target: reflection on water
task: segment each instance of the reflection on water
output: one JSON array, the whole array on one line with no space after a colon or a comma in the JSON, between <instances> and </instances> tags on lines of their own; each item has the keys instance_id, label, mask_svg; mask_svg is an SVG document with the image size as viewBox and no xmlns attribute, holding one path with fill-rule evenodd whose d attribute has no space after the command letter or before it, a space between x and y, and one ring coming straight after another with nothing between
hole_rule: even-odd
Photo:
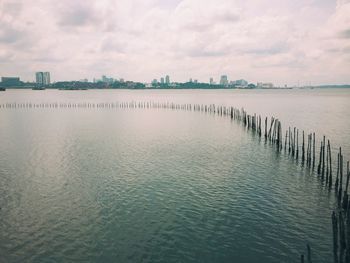
<instances>
[{"instance_id":1,"label":"reflection on water","mask_svg":"<svg viewBox=\"0 0 350 263\"><path fill-rule=\"evenodd\" d=\"M0 260L6 262L78 261L103 262L233 262L296 262L304 251L306 242L312 244L314 262L330 262L332 239L330 217L334 199L309 172L294 163L284 153L278 154L257 137L249 136L241 127L225 118L193 112L130 109L118 110L98 110L60 109L22 110L0 110L0 175L2 179L0 206ZM259 92L252 94L241 92L186 91L182 93L178 91L92 91L80 92L48 91L36 93L29 92L7 91L0 99L0 103L7 102L78 100L91 101L125 101L154 98L151 100L232 104L239 106L250 100L245 107L252 112L267 113L289 100L291 105L284 105L287 109L306 103L294 98L304 94L278 93L264 94L265 100ZM339 106L332 109L333 123L338 115L338 128L325 127L317 116L309 120L308 125L314 129L321 127L320 132L350 128L346 120L342 120L342 104L348 93L340 90L341 95L330 95L329 100L337 99ZM302 127L307 122L299 116L302 109L294 107L295 115L279 110L280 119ZM314 109L329 103L323 98L325 90L316 95L319 106L309 105ZM347 134L337 137L337 133L327 133L344 146ZM268 103L274 98L278 106Z\"/></svg>"}]
</instances>

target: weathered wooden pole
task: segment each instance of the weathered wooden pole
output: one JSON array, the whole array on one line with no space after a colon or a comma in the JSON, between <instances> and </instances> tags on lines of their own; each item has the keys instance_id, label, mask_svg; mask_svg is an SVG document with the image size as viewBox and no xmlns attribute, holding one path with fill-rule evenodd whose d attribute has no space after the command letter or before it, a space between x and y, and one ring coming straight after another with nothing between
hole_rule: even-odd
<instances>
[{"instance_id":1,"label":"weathered wooden pole","mask_svg":"<svg viewBox=\"0 0 350 263\"><path fill-rule=\"evenodd\" d=\"M312 263L311 256L311 249L308 243L307 245L307 261L308 263Z\"/></svg>"},{"instance_id":2,"label":"weathered wooden pole","mask_svg":"<svg viewBox=\"0 0 350 263\"><path fill-rule=\"evenodd\" d=\"M340 210L339 215L339 237L340 249L339 258L339 262L343 262L344 254L346 247L345 229L343 214Z\"/></svg>"},{"instance_id":3,"label":"weathered wooden pole","mask_svg":"<svg viewBox=\"0 0 350 263\"><path fill-rule=\"evenodd\" d=\"M321 171L321 167L322 157L322 148L323 142L321 141L320 151L319 160L317 171L317 172L320 176Z\"/></svg>"},{"instance_id":4,"label":"weathered wooden pole","mask_svg":"<svg viewBox=\"0 0 350 263\"><path fill-rule=\"evenodd\" d=\"M285 140L284 151L286 151L287 147L287 138L288 132L286 129Z\"/></svg>"},{"instance_id":5,"label":"weathered wooden pole","mask_svg":"<svg viewBox=\"0 0 350 263\"><path fill-rule=\"evenodd\" d=\"M333 238L333 248L334 262L337 263L338 263L338 226L337 217L335 211L333 211L332 216L332 220Z\"/></svg>"},{"instance_id":6,"label":"weathered wooden pole","mask_svg":"<svg viewBox=\"0 0 350 263\"><path fill-rule=\"evenodd\" d=\"M329 149L327 144L326 162L326 185L328 184L329 178Z\"/></svg>"},{"instance_id":7,"label":"weathered wooden pole","mask_svg":"<svg viewBox=\"0 0 350 263\"><path fill-rule=\"evenodd\" d=\"M335 184L335 191L336 195L338 193L339 177L340 160L340 156L338 152L337 159L337 174Z\"/></svg>"},{"instance_id":8,"label":"weathered wooden pole","mask_svg":"<svg viewBox=\"0 0 350 263\"><path fill-rule=\"evenodd\" d=\"M297 134L296 145L296 158L298 161L299 153L299 130L297 130Z\"/></svg>"},{"instance_id":9,"label":"weathered wooden pole","mask_svg":"<svg viewBox=\"0 0 350 263\"><path fill-rule=\"evenodd\" d=\"M328 139L328 143L329 159L329 189L331 189L332 185L332 164L331 151L330 142Z\"/></svg>"},{"instance_id":10,"label":"weathered wooden pole","mask_svg":"<svg viewBox=\"0 0 350 263\"><path fill-rule=\"evenodd\" d=\"M323 141L322 156L322 179L324 179L325 171L325 136L323 136Z\"/></svg>"},{"instance_id":11,"label":"weathered wooden pole","mask_svg":"<svg viewBox=\"0 0 350 263\"><path fill-rule=\"evenodd\" d=\"M304 163L305 159L305 136L304 131L303 129L303 134L302 149L302 163Z\"/></svg>"},{"instance_id":12,"label":"weathered wooden pole","mask_svg":"<svg viewBox=\"0 0 350 263\"><path fill-rule=\"evenodd\" d=\"M312 167L314 170L315 164L315 133L313 133L313 158Z\"/></svg>"},{"instance_id":13,"label":"weathered wooden pole","mask_svg":"<svg viewBox=\"0 0 350 263\"><path fill-rule=\"evenodd\" d=\"M296 129L294 126L293 144L292 156L294 157L295 155L296 141Z\"/></svg>"},{"instance_id":14,"label":"weathered wooden pole","mask_svg":"<svg viewBox=\"0 0 350 263\"><path fill-rule=\"evenodd\" d=\"M341 204L342 195L343 179L343 158L341 150L341 146L340 148L339 151L339 175L340 179L339 184L338 201L338 205L340 206Z\"/></svg>"},{"instance_id":15,"label":"weathered wooden pole","mask_svg":"<svg viewBox=\"0 0 350 263\"><path fill-rule=\"evenodd\" d=\"M291 149L291 129L289 126L288 131L289 135L288 136L288 147L289 153L290 155Z\"/></svg>"}]
</instances>

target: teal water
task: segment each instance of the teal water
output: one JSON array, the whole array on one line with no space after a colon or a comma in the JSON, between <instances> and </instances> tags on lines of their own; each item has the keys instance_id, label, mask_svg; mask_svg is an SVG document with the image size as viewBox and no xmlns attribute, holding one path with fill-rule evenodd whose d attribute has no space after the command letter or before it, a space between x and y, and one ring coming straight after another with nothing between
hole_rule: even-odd
<instances>
[{"instance_id":1,"label":"teal water","mask_svg":"<svg viewBox=\"0 0 350 263\"><path fill-rule=\"evenodd\" d=\"M300 254L305 253L305 243L311 244L314 262L332 262L332 238L330 215L334 205L334 196L325 189L317 178L283 153L277 154L270 146L228 119L207 114L157 109L34 109L1 110L0 111L0 193L0 262L299 262ZM6 91L0 98L0 102L51 101L69 100L74 101L128 101L141 98L168 101L207 101L210 97L206 91L173 92L167 93L156 91L152 94L145 91L90 91L70 92L55 91L33 92ZM242 94L235 94L253 110L261 94ZM334 107L332 116L342 116L344 94L339 94L338 107ZM211 96L215 103L221 100L223 104L229 102L226 91ZM310 127L323 126L309 117ZM340 117L338 127L349 127ZM337 140L346 144L348 133ZM274 107L259 105L267 112ZM286 122L289 113L280 112Z\"/></svg>"}]
</instances>

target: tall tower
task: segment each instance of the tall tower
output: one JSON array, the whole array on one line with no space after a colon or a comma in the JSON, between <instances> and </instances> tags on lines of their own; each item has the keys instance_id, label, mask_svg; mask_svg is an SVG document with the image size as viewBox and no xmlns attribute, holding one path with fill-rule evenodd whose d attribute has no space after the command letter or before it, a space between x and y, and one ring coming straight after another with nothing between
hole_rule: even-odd
<instances>
[{"instance_id":1,"label":"tall tower","mask_svg":"<svg viewBox=\"0 0 350 263\"><path fill-rule=\"evenodd\" d=\"M169 75L166 75L165 80L165 82L168 86L170 83L170 79Z\"/></svg>"},{"instance_id":2,"label":"tall tower","mask_svg":"<svg viewBox=\"0 0 350 263\"><path fill-rule=\"evenodd\" d=\"M220 85L227 86L228 84L228 80L227 75L222 75L220 79Z\"/></svg>"},{"instance_id":3,"label":"tall tower","mask_svg":"<svg viewBox=\"0 0 350 263\"><path fill-rule=\"evenodd\" d=\"M37 86L43 86L44 84L44 79L43 72L36 72L36 82Z\"/></svg>"},{"instance_id":4,"label":"tall tower","mask_svg":"<svg viewBox=\"0 0 350 263\"><path fill-rule=\"evenodd\" d=\"M35 77L36 75L36 82L37 86L41 86L40 87L47 85L50 85L50 72L36 72Z\"/></svg>"},{"instance_id":5,"label":"tall tower","mask_svg":"<svg viewBox=\"0 0 350 263\"><path fill-rule=\"evenodd\" d=\"M50 85L50 72L44 72L43 75L44 85Z\"/></svg>"}]
</instances>

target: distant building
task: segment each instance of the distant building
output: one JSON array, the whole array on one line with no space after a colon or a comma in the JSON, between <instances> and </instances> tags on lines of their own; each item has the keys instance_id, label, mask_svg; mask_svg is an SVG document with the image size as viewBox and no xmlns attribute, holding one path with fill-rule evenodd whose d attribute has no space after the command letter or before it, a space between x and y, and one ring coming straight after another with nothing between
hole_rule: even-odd
<instances>
[{"instance_id":1,"label":"distant building","mask_svg":"<svg viewBox=\"0 0 350 263\"><path fill-rule=\"evenodd\" d=\"M43 85L44 81L43 72L36 72L36 84L40 86L43 86L44 84Z\"/></svg>"},{"instance_id":2,"label":"distant building","mask_svg":"<svg viewBox=\"0 0 350 263\"><path fill-rule=\"evenodd\" d=\"M50 80L50 73L48 72L36 72L36 83L39 87L40 86L50 85L51 81Z\"/></svg>"},{"instance_id":3,"label":"distant building","mask_svg":"<svg viewBox=\"0 0 350 263\"><path fill-rule=\"evenodd\" d=\"M114 79L106 76L104 75L103 74L101 81L104 83L112 84L114 81Z\"/></svg>"},{"instance_id":4,"label":"distant building","mask_svg":"<svg viewBox=\"0 0 350 263\"><path fill-rule=\"evenodd\" d=\"M161 82L160 80L161 84L162 84L166 83L165 82L163 77L161 77Z\"/></svg>"},{"instance_id":5,"label":"distant building","mask_svg":"<svg viewBox=\"0 0 350 263\"><path fill-rule=\"evenodd\" d=\"M248 82L246 80L242 79L238 80L237 80L233 82L233 84L239 86L243 86L243 87L248 85Z\"/></svg>"},{"instance_id":6,"label":"distant building","mask_svg":"<svg viewBox=\"0 0 350 263\"><path fill-rule=\"evenodd\" d=\"M209 80L210 85L214 85L214 81L213 78L210 78L210 82Z\"/></svg>"},{"instance_id":7,"label":"distant building","mask_svg":"<svg viewBox=\"0 0 350 263\"><path fill-rule=\"evenodd\" d=\"M50 73L49 72L45 72L43 73L44 85L50 85L51 81L50 80Z\"/></svg>"},{"instance_id":8,"label":"distant building","mask_svg":"<svg viewBox=\"0 0 350 263\"><path fill-rule=\"evenodd\" d=\"M195 78L194 83L198 83L198 80L196 79Z\"/></svg>"},{"instance_id":9,"label":"distant building","mask_svg":"<svg viewBox=\"0 0 350 263\"><path fill-rule=\"evenodd\" d=\"M165 83L169 85L170 83L170 79L169 75L166 75L165 79Z\"/></svg>"},{"instance_id":10,"label":"distant building","mask_svg":"<svg viewBox=\"0 0 350 263\"><path fill-rule=\"evenodd\" d=\"M153 87L157 86L158 82L157 79L153 79L151 83L151 84Z\"/></svg>"},{"instance_id":11,"label":"distant building","mask_svg":"<svg viewBox=\"0 0 350 263\"><path fill-rule=\"evenodd\" d=\"M1 80L1 86L6 87L17 87L22 85L22 82L21 82L19 77L2 77Z\"/></svg>"},{"instance_id":12,"label":"distant building","mask_svg":"<svg viewBox=\"0 0 350 263\"><path fill-rule=\"evenodd\" d=\"M220 85L227 86L228 84L228 79L227 75L222 75L220 79Z\"/></svg>"},{"instance_id":13,"label":"distant building","mask_svg":"<svg viewBox=\"0 0 350 263\"><path fill-rule=\"evenodd\" d=\"M257 88L273 88L274 87L273 83L268 83L258 82L257 84Z\"/></svg>"}]
</instances>

